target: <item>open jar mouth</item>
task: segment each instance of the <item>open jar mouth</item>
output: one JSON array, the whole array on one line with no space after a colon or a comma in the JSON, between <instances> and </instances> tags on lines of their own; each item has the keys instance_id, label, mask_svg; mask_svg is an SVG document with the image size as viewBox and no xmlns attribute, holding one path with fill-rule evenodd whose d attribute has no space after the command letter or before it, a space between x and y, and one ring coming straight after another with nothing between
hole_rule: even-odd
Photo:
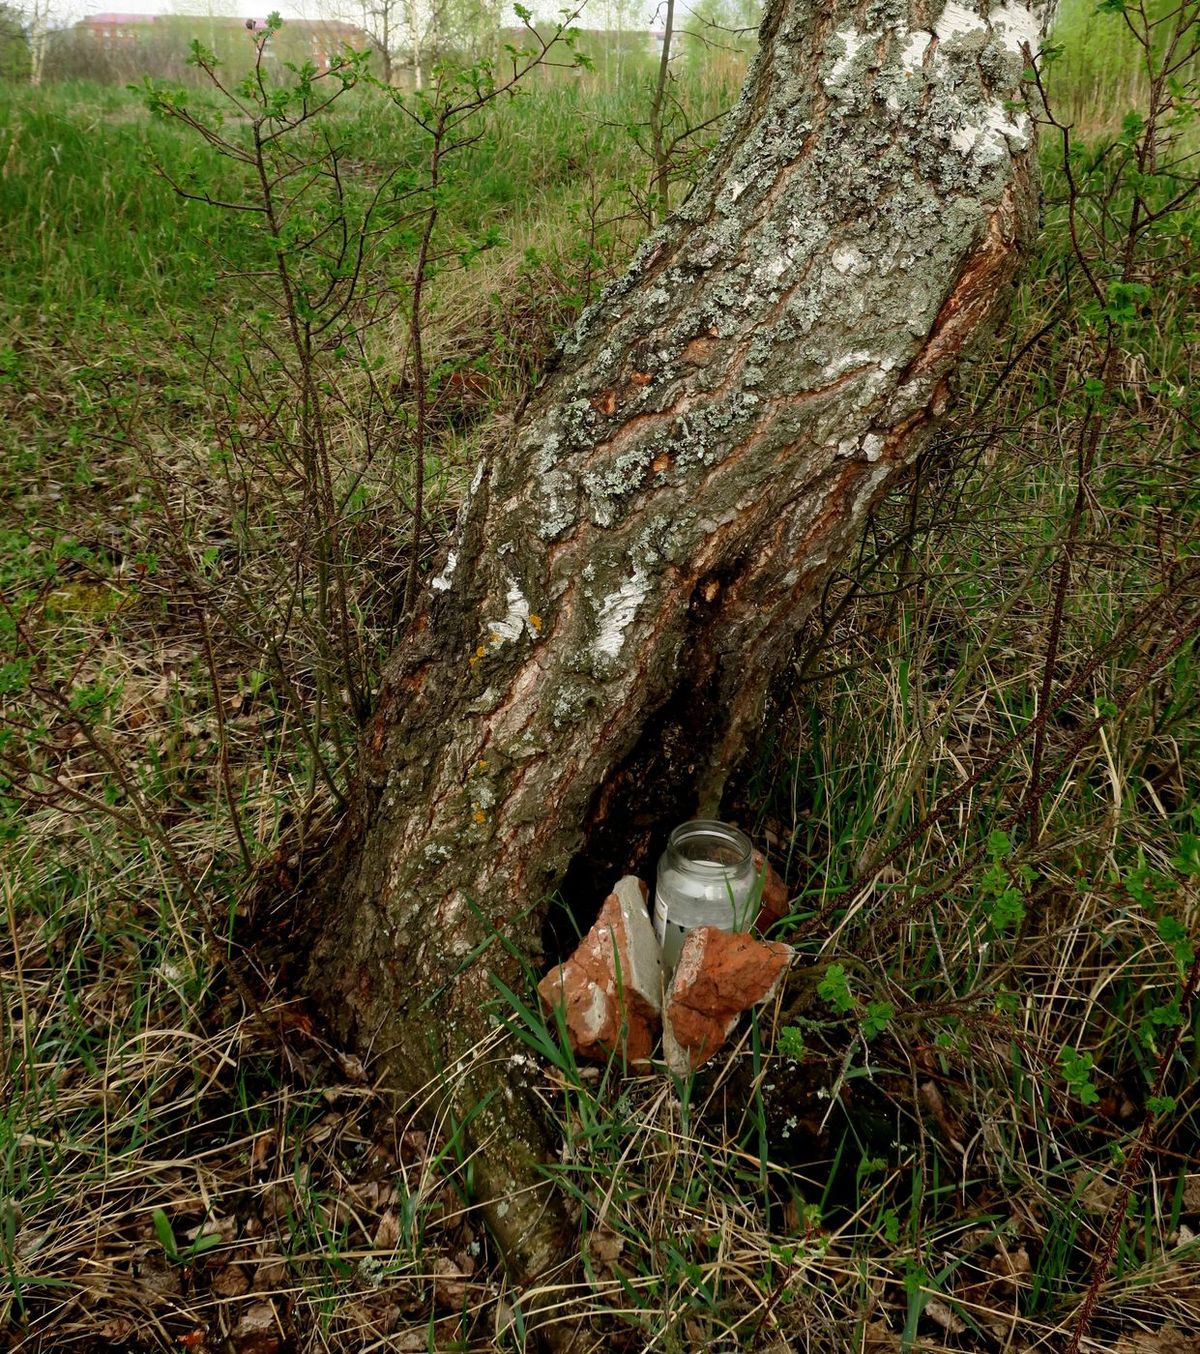
<instances>
[{"instance_id":1,"label":"open jar mouth","mask_svg":"<svg viewBox=\"0 0 1200 1354\"><path fill-rule=\"evenodd\" d=\"M752 847L749 838L736 828L716 820L697 819L677 826L670 835L668 847L680 869L707 874L718 874L743 867L751 858Z\"/></svg>"}]
</instances>

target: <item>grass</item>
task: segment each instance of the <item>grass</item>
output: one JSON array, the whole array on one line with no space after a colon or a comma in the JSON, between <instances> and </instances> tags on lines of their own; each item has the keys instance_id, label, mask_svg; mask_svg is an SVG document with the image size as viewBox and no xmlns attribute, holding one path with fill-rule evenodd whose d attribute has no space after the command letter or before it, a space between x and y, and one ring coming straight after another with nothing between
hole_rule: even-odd
<instances>
[{"instance_id":1,"label":"grass","mask_svg":"<svg viewBox=\"0 0 1200 1354\"><path fill-rule=\"evenodd\" d=\"M521 993L497 994L497 1008L524 1043L518 1065L556 1112L565 1144L556 1177L577 1211L582 1275L556 1295L560 1317L589 1322L600 1349L1061 1349L1112 1238L1112 1263L1083 1346L1135 1354L1200 1334L1200 1185L1195 1023L1183 983L1197 932L1199 695L1186 627L1197 615L1195 213L1186 205L1144 238L1133 304L1120 303L1114 364L1101 391L1108 320L1081 280L1060 156L1045 137L1046 227L1001 337L963 376L958 413L876 517L800 643L793 682L730 808L771 850L795 896L784 932L814 964L812 978L741 1032L729 1055L684 1086L579 1067ZM283 473L290 433L254 419L279 393L269 361L238 369L258 243L146 174L146 154L237 190L237 176L113 89L0 91L2 321L0 791L4 1071L0 1104L0 1327L15 1350L233 1348L486 1350L530 1347L528 1296L508 1286L470 1209L470 1170L453 1123L430 1135L371 1085L369 1068L325 1045L272 959L270 898L284 897L310 840L319 839L344 767L335 714L319 706L320 635L305 592L288 592L302 519ZM440 408L426 476L434 528L562 327L631 250L638 228L619 183L648 174L620 130L634 113L615 98L552 86L488 119L446 198L447 262L434 279L427 336ZM356 484L345 560L366 669L387 649L412 487L404 442L376 456L368 385L335 355L337 482ZM1114 178L1114 129L1139 86L1080 74L1113 52L1068 7L1056 81L1087 117L1072 168L1096 270L1115 268L1129 188ZM420 141L363 99L338 124L356 175L417 163ZM403 418L411 407L404 326L386 319L371 333ZM1077 458L1099 401L1104 423L1076 527ZM282 449L239 470L240 430ZM1038 816L1026 798L1047 689ZM1049 688L1044 676L1068 540L1070 554ZM492 230L502 239L462 268L454 250ZM1141 1168L1127 1177L1148 1115L1155 1130Z\"/></svg>"},{"instance_id":2,"label":"grass","mask_svg":"<svg viewBox=\"0 0 1200 1354\"><path fill-rule=\"evenodd\" d=\"M1113 112L1143 107L1150 79L1144 52L1121 11L1122 6L1094 4L1089 0L1065 0L1058 6L1052 38L1062 49L1050 72L1050 84L1067 119L1091 136L1109 129ZM1155 0L1144 8L1151 23L1156 26L1159 50L1175 6L1168 0ZM1199 73L1194 53L1177 74L1182 81L1194 81Z\"/></svg>"}]
</instances>

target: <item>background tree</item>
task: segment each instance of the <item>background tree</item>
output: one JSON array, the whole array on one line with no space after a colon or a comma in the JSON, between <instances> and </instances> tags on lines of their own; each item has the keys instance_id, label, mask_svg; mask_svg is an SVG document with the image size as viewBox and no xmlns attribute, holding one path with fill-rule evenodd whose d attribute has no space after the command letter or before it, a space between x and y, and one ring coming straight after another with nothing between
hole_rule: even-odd
<instances>
[{"instance_id":1,"label":"background tree","mask_svg":"<svg viewBox=\"0 0 1200 1354\"><path fill-rule=\"evenodd\" d=\"M30 46L22 13L10 5L0 5L0 79L11 81L29 80L30 76L31 61Z\"/></svg>"},{"instance_id":2,"label":"background tree","mask_svg":"<svg viewBox=\"0 0 1200 1354\"><path fill-rule=\"evenodd\" d=\"M477 470L453 546L391 664L366 741L357 795L313 910L309 984L341 1041L370 1053L391 1087L455 1116L478 1151L474 1177L494 1231L518 1272L539 1273L560 1256L559 1217L541 1179L546 1146L535 1102L516 1093L508 1063L490 1055L496 979L519 986L523 960L541 961L539 937L556 888L585 921L617 869L644 868L673 820L719 807L725 777L753 732L763 700L824 580L883 490L920 449L946 405L953 368L1002 303L1034 224L1032 129L1020 106L1022 77L1039 22L1027 8L890 3L862 16L855 5L776 0L763 19L758 55L739 105L693 196L643 247L626 276L576 325L501 456Z\"/></svg>"},{"instance_id":3,"label":"background tree","mask_svg":"<svg viewBox=\"0 0 1200 1354\"><path fill-rule=\"evenodd\" d=\"M4 7L2 12L6 19L9 31L15 23L17 31L23 34L28 47L28 62L25 67L31 84L38 86L42 80L48 43L50 38L50 0L20 0L17 4Z\"/></svg>"},{"instance_id":4,"label":"background tree","mask_svg":"<svg viewBox=\"0 0 1200 1354\"><path fill-rule=\"evenodd\" d=\"M325 10L334 18L359 24L371 40L378 55L376 73L385 84L394 84L400 67L410 66L413 88L423 89L428 62L439 46L443 27L443 0L361 0L361 3L337 4Z\"/></svg>"}]
</instances>

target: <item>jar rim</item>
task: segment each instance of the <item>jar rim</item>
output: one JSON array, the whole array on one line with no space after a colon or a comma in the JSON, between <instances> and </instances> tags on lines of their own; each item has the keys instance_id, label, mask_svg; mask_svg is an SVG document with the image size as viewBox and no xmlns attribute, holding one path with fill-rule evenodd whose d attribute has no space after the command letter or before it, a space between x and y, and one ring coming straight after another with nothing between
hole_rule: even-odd
<instances>
[{"instance_id":1,"label":"jar rim","mask_svg":"<svg viewBox=\"0 0 1200 1354\"><path fill-rule=\"evenodd\" d=\"M672 831L667 842L667 850L677 856L680 867L687 870L693 869L705 872L723 872L743 866L751 859L752 843L745 833L733 825L714 819L693 819L678 825ZM683 854L680 848L690 841L705 838L713 839L728 850L732 848L737 854L736 859L723 861L696 859Z\"/></svg>"}]
</instances>

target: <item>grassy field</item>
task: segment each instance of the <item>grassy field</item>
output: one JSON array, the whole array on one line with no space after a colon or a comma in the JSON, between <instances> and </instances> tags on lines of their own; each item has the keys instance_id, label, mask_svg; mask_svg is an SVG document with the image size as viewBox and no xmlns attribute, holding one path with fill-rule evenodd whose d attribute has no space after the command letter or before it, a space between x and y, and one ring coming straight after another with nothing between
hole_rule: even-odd
<instances>
[{"instance_id":1,"label":"grassy field","mask_svg":"<svg viewBox=\"0 0 1200 1354\"><path fill-rule=\"evenodd\" d=\"M280 336L287 319L241 163L123 90L0 87L0 857L3 1081L0 1085L0 1340L18 1350L520 1350L533 1340L470 1206L470 1164L372 1087L369 1070L326 1049L274 957L300 863L335 815L358 717L398 623L396 600L445 535L462 482L535 378L554 336L627 258L644 228L651 166L626 129L645 120L645 91L606 92L591 75L477 113L435 196L427 192L428 136L368 90L352 89L329 114L339 176L297 177L289 249L313 334L320 428L294 393L309 369ZM727 808L769 848L795 899L782 933L821 967L821 987L747 1028L730 1056L679 1095L664 1080L583 1073L535 1021L526 1027L564 1134L560 1182L578 1207L582 1273L557 1295L563 1320L585 1318L600 1350L1007 1350L1080 1348L1175 1354L1200 1341L1200 1150L1195 959L1200 883L1200 704L1193 639L1200 622L1197 332L1200 239L1186 90L1159 107L1120 17L1066 7L1049 92L1076 135L1043 129L1045 221L1038 253L999 336L963 375L957 412L876 518L798 645L794 675ZM342 212L377 227L347 307L320 298L346 281L308 229ZM694 71L684 101L697 123L716 113L729 81ZM237 141L239 118L192 94L194 120ZM413 265L436 196L427 271ZM411 544L418 477L424 526ZM420 291L419 357L410 314Z\"/></svg>"}]
</instances>

